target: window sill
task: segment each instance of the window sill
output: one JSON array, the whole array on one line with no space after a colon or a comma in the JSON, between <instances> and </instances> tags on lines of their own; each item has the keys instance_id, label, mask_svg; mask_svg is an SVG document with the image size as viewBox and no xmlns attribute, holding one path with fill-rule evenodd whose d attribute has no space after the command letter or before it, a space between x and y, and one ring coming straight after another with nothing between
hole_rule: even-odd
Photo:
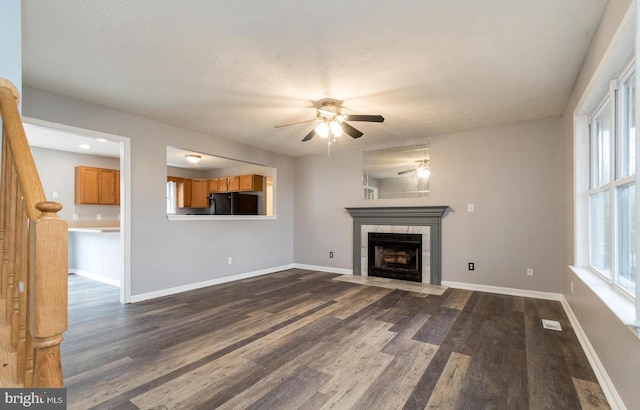
<instances>
[{"instance_id":1,"label":"window sill","mask_svg":"<svg viewBox=\"0 0 640 410\"><path fill-rule=\"evenodd\" d=\"M601 277L589 269L581 267L569 266L578 278L582 280L601 300L624 325L628 326L634 330L638 329L640 326L636 320L635 303L632 298L616 288ZM633 332L638 335L636 331Z\"/></svg>"},{"instance_id":2,"label":"window sill","mask_svg":"<svg viewBox=\"0 0 640 410\"><path fill-rule=\"evenodd\" d=\"M205 220L276 220L278 216L254 215L210 215L206 214L196 215L172 215L167 215L168 220L173 221L177 221L196 220L200 221Z\"/></svg>"}]
</instances>

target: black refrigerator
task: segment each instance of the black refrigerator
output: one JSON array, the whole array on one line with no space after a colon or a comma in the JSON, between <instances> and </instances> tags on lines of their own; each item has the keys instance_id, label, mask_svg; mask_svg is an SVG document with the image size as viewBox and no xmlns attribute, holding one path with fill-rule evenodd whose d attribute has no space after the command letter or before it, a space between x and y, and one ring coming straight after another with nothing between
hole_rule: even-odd
<instances>
[{"instance_id":1,"label":"black refrigerator","mask_svg":"<svg viewBox=\"0 0 640 410\"><path fill-rule=\"evenodd\" d=\"M235 193L220 193L212 194L210 199L211 203L211 214L220 215L258 215L258 195L239 193L233 192Z\"/></svg>"},{"instance_id":2,"label":"black refrigerator","mask_svg":"<svg viewBox=\"0 0 640 410\"><path fill-rule=\"evenodd\" d=\"M232 193L216 193L211 195L210 200L211 214L220 215L230 215L232 211Z\"/></svg>"}]
</instances>

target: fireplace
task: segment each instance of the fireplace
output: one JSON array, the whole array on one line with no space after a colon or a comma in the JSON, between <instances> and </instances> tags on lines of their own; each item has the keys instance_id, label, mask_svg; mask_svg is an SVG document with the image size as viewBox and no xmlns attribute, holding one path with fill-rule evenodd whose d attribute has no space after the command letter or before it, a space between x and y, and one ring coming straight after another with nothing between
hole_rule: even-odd
<instances>
[{"instance_id":1,"label":"fireplace","mask_svg":"<svg viewBox=\"0 0 640 410\"><path fill-rule=\"evenodd\" d=\"M441 268L441 223L448 206L410 206L408 207L378 207L346 208L353 219L353 275L369 276L378 275L370 272L370 254L375 252L375 248L370 253L370 246L368 242L369 233L390 233L406 235L413 234L420 236L421 251L416 252L416 264L420 272L420 276L416 275L410 280L440 286L442 277ZM395 263L407 261L412 257L408 251L407 255L401 253L387 255L387 263Z\"/></svg>"},{"instance_id":2,"label":"fireplace","mask_svg":"<svg viewBox=\"0 0 640 410\"><path fill-rule=\"evenodd\" d=\"M404 234L390 233L368 232L368 275L393 279L398 279L418 282L422 282L422 234Z\"/></svg>"}]
</instances>

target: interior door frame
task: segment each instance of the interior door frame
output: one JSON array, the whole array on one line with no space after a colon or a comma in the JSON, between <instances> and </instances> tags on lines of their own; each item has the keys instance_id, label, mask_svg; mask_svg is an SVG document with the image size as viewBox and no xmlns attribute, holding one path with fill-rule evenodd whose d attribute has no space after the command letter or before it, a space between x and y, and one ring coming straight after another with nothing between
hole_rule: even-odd
<instances>
[{"instance_id":1,"label":"interior door frame","mask_svg":"<svg viewBox=\"0 0 640 410\"><path fill-rule=\"evenodd\" d=\"M91 130L23 116L23 122L30 124L73 133L95 138L103 138L120 143L120 245L123 264L122 276L120 279L120 302L124 304L130 303L131 295L131 206L130 197L131 199L131 147L130 138L118 135Z\"/></svg>"}]
</instances>

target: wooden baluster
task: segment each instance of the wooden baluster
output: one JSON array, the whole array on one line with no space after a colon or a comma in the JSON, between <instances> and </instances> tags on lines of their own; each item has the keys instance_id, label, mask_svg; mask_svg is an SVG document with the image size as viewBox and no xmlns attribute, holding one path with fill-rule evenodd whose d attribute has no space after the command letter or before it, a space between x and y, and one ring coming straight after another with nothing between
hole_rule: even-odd
<instances>
[{"instance_id":1,"label":"wooden baluster","mask_svg":"<svg viewBox=\"0 0 640 410\"><path fill-rule=\"evenodd\" d=\"M3 136L1 146L2 147L0 165L0 198L5 199L0 202L0 251L1 255L0 266L0 300L7 299L7 278L6 276L8 272L6 264L8 255L8 244L5 235L5 213L7 193L7 186L8 162L6 153L8 149L7 140L3 127Z\"/></svg>"},{"instance_id":2,"label":"wooden baluster","mask_svg":"<svg viewBox=\"0 0 640 410\"><path fill-rule=\"evenodd\" d=\"M20 277L21 271L21 253L24 249L24 245L22 242L22 222L20 218L22 214L21 209L23 202L19 186L19 184L16 184L12 198L13 205L11 218L13 221L13 239L11 244L10 261L10 284L11 298L11 342L13 350L17 352L20 327L20 296L21 288L20 281L25 279Z\"/></svg>"},{"instance_id":3,"label":"wooden baluster","mask_svg":"<svg viewBox=\"0 0 640 410\"><path fill-rule=\"evenodd\" d=\"M66 221L60 219L57 213L62 209L62 205L54 202L39 202L35 207L42 213L31 227L30 232L32 254L30 260L35 262L30 268L30 310L32 317L30 324L30 330L33 337L33 346L35 350L35 361L32 387L63 387L63 380L60 353L60 344L63 339L62 333L67 329L68 266L67 225Z\"/></svg>"},{"instance_id":4,"label":"wooden baluster","mask_svg":"<svg viewBox=\"0 0 640 410\"><path fill-rule=\"evenodd\" d=\"M5 219L5 244L6 248L2 252L6 254L6 259L3 263L3 268L7 283L6 288L6 320L10 323L12 314L13 306L14 269L16 245L15 239L16 229L15 213L17 197L18 193L17 188L17 176L12 162L14 157L7 151L8 172L7 179L7 195L4 199L6 205L4 217Z\"/></svg>"},{"instance_id":5,"label":"wooden baluster","mask_svg":"<svg viewBox=\"0 0 640 410\"><path fill-rule=\"evenodd\" d=\"M32 319L31 309L29 301L31 293L30 286L31 265L33 262L29 260L30 254L29 252L31 239L30 232L30 226L32 223L28 218L26 208L23 208L23 216L25 223L25 240L24 244L27 251L25 253L25 274L26 278L25 283L25 291L20 303L24 302L25 320L25 340L24 344L25 348L24 373L24 387L32 387L33 377L34 359L33 338L30 331L26 331L29 327L29 323Z\"/></svg>"},{"instance_id":6,"label":"wooden baluster","mask_svg":"<svg viewBox=\"0 0 640 410\"><path fill-rule=\"evenodd\" d=\"M16 256L14 285L14 317L12 321L16 325L15 334L12 328L12 339L15 338L15 345L17 369L17 383L24 385L27 363L26 339L27 337L27 305L28 275L27 271L28 265L28 251L29 247L28 240L28 218L24 202L21 196L16 211L16 219L17 223L16 236L16 245L17 249Z\"/></svg>"}]
</instances>

